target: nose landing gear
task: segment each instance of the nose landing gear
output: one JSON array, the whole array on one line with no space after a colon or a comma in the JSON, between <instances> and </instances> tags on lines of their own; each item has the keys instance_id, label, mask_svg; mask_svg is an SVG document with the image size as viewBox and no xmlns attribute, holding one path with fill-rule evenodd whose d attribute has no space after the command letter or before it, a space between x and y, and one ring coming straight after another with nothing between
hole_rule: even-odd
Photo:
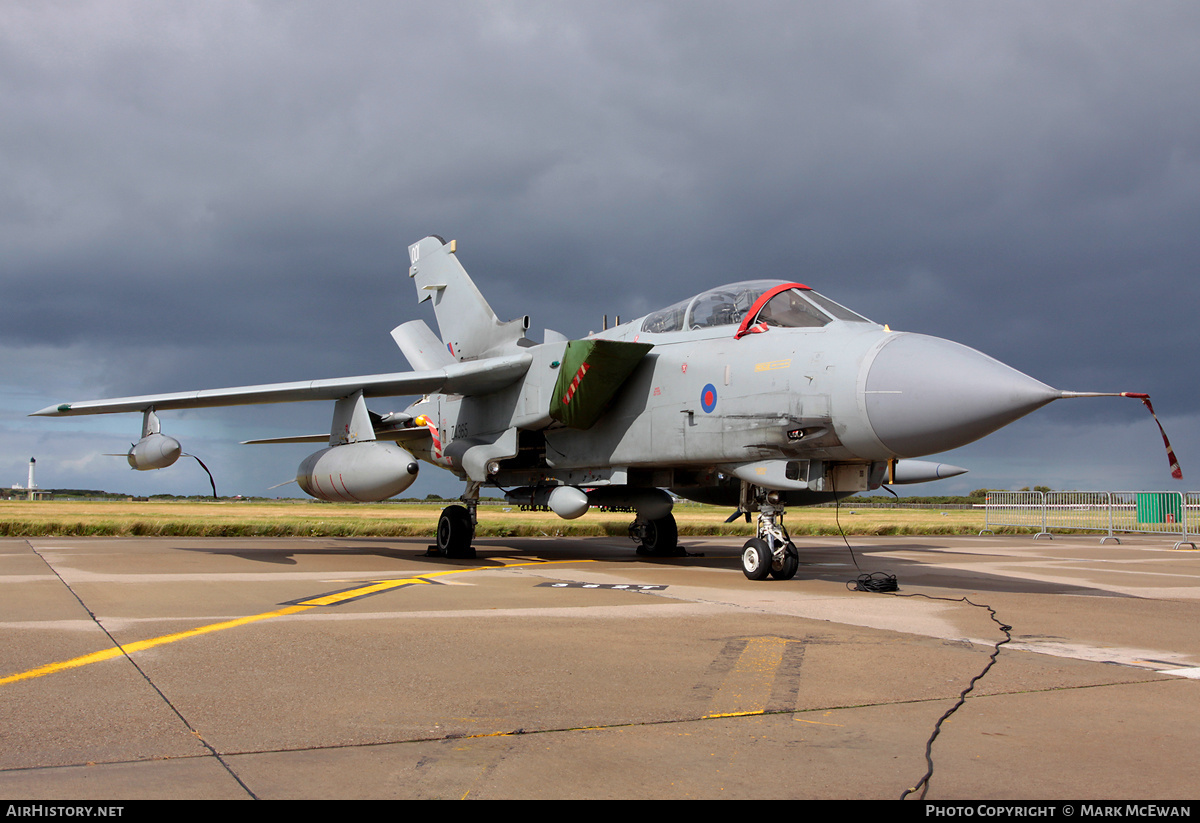
<instances>
[{"instance_id":1,"label":"nose landing gear","mask_svg":"<svg viewBox=\"0 0 1200 823\"><path fill-rule=\"evenodd\" d=\"M793 578L797 572L799 564L798 552L782 523L784 506L765 502L760 503L757 524L757 535L745 543L741 557L743 574L750 580L763 580L769 576L779 580L787 580Z\"/></svg>"}]
</instances>

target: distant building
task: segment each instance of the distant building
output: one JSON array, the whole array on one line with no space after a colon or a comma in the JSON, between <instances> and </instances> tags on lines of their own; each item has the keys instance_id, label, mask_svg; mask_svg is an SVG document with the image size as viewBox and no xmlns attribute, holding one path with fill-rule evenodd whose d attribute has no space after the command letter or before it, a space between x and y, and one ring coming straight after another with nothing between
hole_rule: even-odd
<instances>
[{"instance_id":1,"label":"distant building","mask_svg":"<svg viewBox=\"0 0 1200 823\"><path fill-rule=\"evenodd\" d=\"M28 466L28 478L26 486L15 484L10 488L14 494L8 495L9 499L15 496L18 497L24 494L29 501L44 499L50 496L51 492L38 489L35 480L35 471L36 459L31 457Z\"/></svg>"}]
</instances>

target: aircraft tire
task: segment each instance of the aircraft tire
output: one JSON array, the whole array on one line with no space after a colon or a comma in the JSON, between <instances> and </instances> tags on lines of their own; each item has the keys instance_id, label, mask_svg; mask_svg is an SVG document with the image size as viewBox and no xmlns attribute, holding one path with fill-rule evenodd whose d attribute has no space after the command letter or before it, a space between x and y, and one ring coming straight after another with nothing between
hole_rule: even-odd
<instances>
[{"instance_id":1,"label":"aircraft tire","mask_svg":"<svg viewBox=\"0 0 1200 823\"><path fill-rule=\"evenodd\" d=\"M798 570L799 562L798 552L793 544L789 543L785 549L784 557L777 569L774 563L769 574L777 580L790 580L795 576Z\"/></svg>"},{"instance_id":2,"label":"aircraft tire","mask_svg":"<svg viewBox=\"0 0 1200 823\"><path fill-rule=\"evenodd\" d=\"M474 535L474 528L469 512L464 506L453 505L445 508L439 518L436 536L437 546L442 555L448 558L475 558L475 552L471 545Z\"/></svg>"},{"instance_id":3,"label":"aircraft tire","mask_svg":"<svg viewBox=\"0 0 1200 823\"><path fill-rule=\"evenodd\" d=\"M743 574L750 580L764 580L772 571L772 554L766 542L758 538L752 538L745 543L741 557Z\"/></svg>"},{"instance_id":4,"label":"aircraft tire","mask_svg":"<svg viewBox=\"0 0 1200 823\"><path fill-rule=\"evenodd\" d=\"M676 522L672 514L668 514L656 520L647 521L642 546L646 553L653 555L674 555L678 553L678 531Z\"/></svg>"}]
</instances>

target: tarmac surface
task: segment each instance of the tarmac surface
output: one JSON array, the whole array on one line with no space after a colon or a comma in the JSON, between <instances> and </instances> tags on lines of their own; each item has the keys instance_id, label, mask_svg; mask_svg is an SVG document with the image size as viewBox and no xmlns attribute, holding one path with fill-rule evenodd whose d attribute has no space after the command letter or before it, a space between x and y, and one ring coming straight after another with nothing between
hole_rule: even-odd
<instances>
[{"instance_id":1,"label":"tarmac surface","mask_svg":"<svg viewBox=\"0 0 1200 823\"><path fill-rule=\"evenodd\" d=\"M938 722L1007 640L962 706L943 723L934 743L926 799L1193 799L1200 796L1195 766L1200 754L1200 552L1173 549L1171 539L1131 538L1102 546L1097 537L851 537L858 568L897 574L901 596L848 590L859 572L841 538L805 538L795 580L752 582L742 576L734 538L683 538L689 557L648 559L635 556L630 542L612 538L479 539L475 561L425 557L427 539L8 538L0 542L0 795L9 799L264 798L898 798L927 774L926 745Z\"/></svg>"}]
</instances>

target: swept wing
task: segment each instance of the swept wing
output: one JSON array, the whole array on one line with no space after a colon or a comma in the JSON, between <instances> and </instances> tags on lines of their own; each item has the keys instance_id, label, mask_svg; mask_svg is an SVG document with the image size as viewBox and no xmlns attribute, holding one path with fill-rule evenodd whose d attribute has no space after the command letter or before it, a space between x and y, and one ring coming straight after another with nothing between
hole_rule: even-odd
<instances>
[{"instance_id":1,"label":"swept wing","mask_svg":"<svg viewBox=\"0 0 1200 823\"><path fill-rule=\"evenodd\" d=\"M521 378L528 369L532 359L527 353L510 355L452 364L432 370L347 377L320 380L267 384L67 403L46 407L32 415L54 417L144 411L149 408L164 410L339 399L361 392L364 397L420 395L439 391L452 394L485 394L500 390Z\"/></svg>"}]
</instances>

